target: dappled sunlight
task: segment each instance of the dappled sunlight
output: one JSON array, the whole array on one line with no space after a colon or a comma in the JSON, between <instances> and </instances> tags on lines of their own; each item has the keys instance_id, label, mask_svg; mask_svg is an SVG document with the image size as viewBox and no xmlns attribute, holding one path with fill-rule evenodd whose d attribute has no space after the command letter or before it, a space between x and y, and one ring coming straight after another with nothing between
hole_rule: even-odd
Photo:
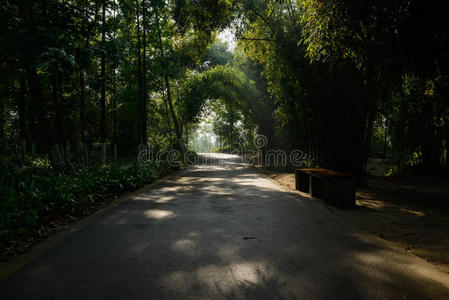
<instances>
[{"instance_id":1,"label":"dappled sunlight","mask_svg":"<svg viewBox=\"0 0 449 300\"><path fill-rule=\"evenodd\" d=\"M147 196L135 196L131 199L134 200L139 200L143 201L147 200L151 200L151 197Z\"/></svg>"},{"instance_id":2,"label":"dappled sunlight","mask_svg":"<svg viewBox=\"0 0 449 300\"><path fill-rule=\"evenodd\" d=\"M356 266L358 274L371 279L376 279L383 284L395 284L397 275L394 275L398 267L417 280L424 281L422 280L436 281L448 288L449 288L449 277L443 276L442 272L434 268L423 260L412 255L405 254L401 251L393 248L386 242L367 233L357 233L352 235L369 247L366 251L352 250L347 258L341 258L346 264Z\"/></svg>"},{"instance_id":3,"label":"dappled sunlight","mask_svg":"<svg viewBox=\"0 0 449 300\"><path fill-rule=\"evenodd\" d=\"M370 252L359 252L353 253L351 259L354 259L363 263L363 265L372 265L381 264L384 260L382 256L378 255L381 251L379 250L374 254Z\"/></svg>"},{"instance_id":4,"label":"dappled sunlight","mask_svg":"<svg viewBox=\"0 0 449 300\"><path fill-rule=\"evenodd\" d=\"M422 211L419 211L415 209L404 207L404 204L399 205L392 202L387 201L383 200L377 200L375 195L371 195L366 193L357 192L357 199L356 204L359 206L377 211L387 210L385 209L400 211L406 213L411 214L418 217L425 217L426 213Z\"/></svg>"},{"instance_id":5,"label":"dappled sunlight","mask_svg":"<svg viewBox=\"0 0 449 300\"><path fill-rule=\"evenodd\" d=\"M191 238L195 238L200 236L200 234L196 232L191 232L187 234L187 237Z\"/></svg>"},{"instance_id":6,"label":"dappled sunlight","mask_svg":"<svg viewBox=\"0 0 449 300\"><path fill-rule=\"evenodd\" d=\"M174 0L170 1L133 0L39 1L4 0L0 6L0 129L0 300L19 299L274 299L449 299L449 17L443 1L398 0L394 1L305 0L289 1Z\"/></svg>"},{"instance_id":7,"label":"dappled sunlight","mask_svg":"<svg viewBox=\"0 0 449 300\"><path fill-rule=\"evenodd\" d=\"M212 185L210 186L206 186L201 188L202 191L209 192L219 195L228 196L232 196L232 190L228 188L224 188L217 186Z\"/></svg>"},{"instance_id":8,"label":"dappled sunlight","mask_svg":"<svg viewBox=\"0 0 449 300\"><path fill-rule=\"evenodd\" d=\"M399 298L403 295L412 295L433 282L445 284L422 260L417 262L405 254L390 248L385 241L351 227L340 220L334 212L311 201L306 201L300 196L282 189L266 178L260 176L250 167L229 170L215 167L185 169L180 175L164 179L160 184L134 196L83 234L96 239L76 240L72 244L74 250L62 252L70 267L76 270L80 261L88 261L95 270L100 269L111 278L107 277L108 282L119 282L125 278L137 279L130 284L143 294L158 299L208 298L213 299L282 299L327 298L331 295L341 293L348 299L369 298ZM396 291L393 286L402 279L408 292ZM120 272L114 272L121 265L131 266ZM94 247L99 250L92 256L91 252ZM118 249L111 253L109 249Z\"/></svg>"},{"instance_id":9,"label":"dappled sunlight","mask_svg":"<svg viewBox=\"0 0 449 300\"><path fill-rule=\"evenodd\" d=\"M191 271L186 271L178 270L170 272L160 279L160 284L164 286L167 290L176 289L178 293L185 293L187 294L193 290L200 288L209 291L210 295L231 295L240 294L244 291L245 287L251 287L261 285L262 289L267 287L263 287L263 279L274 276L273 272L268 272L268 268L266 262L252 261L246 261L244 262L238 262L223 266L213 264L197 268Z\"/></svg>"},{"instance_id":10,"label":"dappled sunlight","mask_svg":"<svg viewBox=\"0 0 449 300\"><path fill-rule=\"evenodd\" d=\"M267 189L277 190L277 186L271 182L267 180L262 181L260 178L248 179L242 179L238 178L240 179L233 179L234 182L238 182L239 185L248 186L259 187Z\"/></svg>"},{"instance_id":11,"label":"dappled sunlight","mask_svg":"<svg viewBox=\"0 0 449 300\"><path fill-rule=\"evenodd\" d=\"M167 291L175 291L175 295L190 295L194 298L205 296L214 298L237 299L250 297L252 299L289 299L302 298L312 295L326 297L328 289L334 293L339 291L338 285L352 285L352 291L348 294L358 299L361 295L377 298L384 298L388 295L383 290L379 290L379 286L386 287L393 287L400 276L399 270L404 269L408 271L413 280L431 280L438 277L438 272L431 271L425 263L419 269L414 269L417 264L414 257L405 256L388 247L380 245L370 235L363 233L353 233L354 237L363 244L355 249L347 251L337 246L324 251L333 259L337 260L338 269L327 269L327 262L318 260L314 262L297 260L295 254L291 254L292 264L296 265L293 269L286 265L279 264L275 257L260 260L243 258L244 244L232 243L217 246L215 254L219 261L186 269L182 268L172 270L160 276L157 283ZM197 233L191 232L186 235L192 238L180 239L173 243L171 249L177 253L191 256L199 253L194 251L196 246L195 239ZM280 258L290 252L285 249L279 248ZM296 273L298 266L303 266L302 271ZM445 281L440 278L439 283L446 285ZM330 265L336 263L329 261ZM341 255L344 250L346 255Z\"/></svg>"},{"instance_id":12,"label":"dappled sunlight","mask_svg":"<svg viewBox=\"0 0 449 300\"><path fill-rule=\"evenodd\" d=\"M216 286L222 291L227 291L240 285L251 283L256 284L258 283L260 274L265 274L266 270L266 265L262 262L248 261L246 262L234 263L224 266L211 265L199 268L195 271L196 277L213 290Z\"/></svg>"},{"instance_id":13,"label":"dappled sunlight","mask_svg":"<svg viewBox=\"0 0 449 300\"><path fill-rule=\"evenodd\" d=\"M157 203L166 203L171 201L174 200L175 196L159 196L159 194L155 194L145 197L135 197L131 198L134 200L141 201L149 201Z\"/></svg>"},{"instance_id":14,"label":"dappled sunlight","mask_svg":"<svg viewBox=\"0 0 449 300\"><path fill-rule=\"evenodd\" d=\"M196 250L195 247L195 243L193 240L189 239L180 239L172 244L171 248L173 251L182 253L190 255L194 255Z\"/></svg>"},{"instance_id":15,"label":"dappled sunlight","mask_svg":"<svg viewBox=\"0 0 449 300\"><path fill-rule=\"evenodd\" d=\"M230 265L230 269L232 273L232 278L239 282L252 283L256 284L259 283L260 274L268 275L267 270L265 263L257 262L245 262L243 263L236 263Z\"/></svg>"},{"instance_id":16,"label":"dappled sunlight","mask_svg":"<svg viewBox=\"0 0 449 300\"><path fill-rule=\"evenodd\" d=\"M154 201L154 202L159 203L167 203L175 199L175 197L173 196L159 196L161 197L157 197Z\"/></svg>"},{"instance_id":17,"label":"dappled sunlight","mask_svg":"<svg viewBox=\"0 0 449 300\"><path fill-rule=\"evenodd\" d=\"M401 211L406 212L410 214L414 215L418 217L425 217L426 215L427 214L421 211L410 209L404 208L400 208Z\"/></svg>"},{"instance_id":18,"label":"dappled sunlight","mask_svg":"<svg viewBox=\"0 0 449 300\"><path fill-rule=\"evenodd\" d=\"M171 211L167 210L156 209L152 209L144 212L144 214L147 218L160 220L161 219L165 219L172 218L176 216L176 214Z\"/></svg>"},{"instance_id":19,"label":"dappled sunlight","mask_svg":"<svg viewBox=\"0 0 449 300\"><path fill-rule=\"evenodd\" d=\"M194 188L193 184L192 186L191 184L191 180L181 180L183 181L179 181L177 186L167 187L161 187L161 192L164 193L171 193L176 194L176 193L188 191ZM186 183L188 184L183 184Z\"/></svg>"},{"instance_id":20,"label":"dappled sunlight","mask_svg":"<svg viewBox=\"0 0 449 300\"><path fill-rule=\"evenodd\" d=\"M446 277L441 276L441 271L438 271L432 268L430 268L426 265L420 264L410 264L409 263L408 268L414 272L424 277L438 282L443 285L447 288L449 288L449 279Z\"/></svg>"}]
</instances>

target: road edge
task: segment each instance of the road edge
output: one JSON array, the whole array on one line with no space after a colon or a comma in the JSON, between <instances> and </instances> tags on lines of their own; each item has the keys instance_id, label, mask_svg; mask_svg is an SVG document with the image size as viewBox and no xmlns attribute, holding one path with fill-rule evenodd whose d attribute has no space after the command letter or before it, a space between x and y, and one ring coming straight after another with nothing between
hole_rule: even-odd
<instances>
[{"instance_id":1,"label":"road edge","mask_svg":"<svg viewBox=\"0 0 449 300\"><path fill-rule=\"evenodd\" d=\"M183 172L184 168L171 172L165 175L153 182L145 185L135 191L119 196L110 203L89 215L88 215L72 224L69 227L57 232L41 242L39 242L26 252L0 265L0 284L4 282L9 278L26 266L65 240L74 233L82 229L123 203L132 200L133 197L142 192L151 189L164 182L171 177Z\"/></svg>"}]
</instances>

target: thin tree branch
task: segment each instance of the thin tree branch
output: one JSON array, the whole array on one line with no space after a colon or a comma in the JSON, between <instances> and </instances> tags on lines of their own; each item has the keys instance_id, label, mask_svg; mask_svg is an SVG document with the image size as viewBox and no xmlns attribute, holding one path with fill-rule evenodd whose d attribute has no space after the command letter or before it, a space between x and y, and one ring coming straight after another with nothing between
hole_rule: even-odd
<instances>
[{"instance_id":1,"label":"thin tree branch","mask_svg":"<svg viewBox=\"0 0 449 300\"><path fill-rule=\"evenodd\" d=\"M237 37L237 39L242 40L259 41L275 42L279 42L280 41L275 39L259 38L253 38L241 37Z\"/></svg>"}]
</instances>

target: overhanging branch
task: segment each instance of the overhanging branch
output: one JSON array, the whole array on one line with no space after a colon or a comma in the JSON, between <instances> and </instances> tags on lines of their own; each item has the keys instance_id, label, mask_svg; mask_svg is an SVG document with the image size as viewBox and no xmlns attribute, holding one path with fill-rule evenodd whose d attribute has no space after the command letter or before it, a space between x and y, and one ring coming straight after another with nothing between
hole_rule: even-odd
<instances>
[{"instance_id":1,"label":"overhanging branch","mask_svg":"<svg viewBox=\"0 0 449 300\"><path fill-rule=\"evenodd\" d=\"M260 41L275 42L279 42L279 41L274 39L260 38L253 38L241 37L237 37L238 40L243 40L256 41Z\"/></svg>"}]
</instances>

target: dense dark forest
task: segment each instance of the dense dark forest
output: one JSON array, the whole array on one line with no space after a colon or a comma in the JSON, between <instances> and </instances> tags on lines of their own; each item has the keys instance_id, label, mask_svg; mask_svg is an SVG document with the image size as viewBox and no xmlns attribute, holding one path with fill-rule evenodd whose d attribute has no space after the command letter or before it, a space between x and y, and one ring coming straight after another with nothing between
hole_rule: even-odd
<instances>
[{"instance_id":1,"label":"dense dark forest","mask_svg":"<svg viewBox=\"0 0 449 300\"><path fill-rule=\"evenodd\" d=\"M272 1L190 0L3 0L0 9L0 128L0 247L5 247L9 241L28 234L58 216L65 218L85 214L87 208L102 200L151 182L172 168L163 160L144 165L137 163L138 151L150 144L156 150L178 149L181 154L191 150L237 151L254 149L253 138L262 133L268 140L267 149L302 150L307 160L315 166L351 173L363 184L368 156L373 155L387 157L397 165L399 171L409 167L437 170L449 168L449 96L448 21L441 1L395 0L341 1L301 0ZM226 29L237 42L235 49L217 35ZM216 142L204 141L204 129L216 136Z\"/></svg>"}]
</instances>

